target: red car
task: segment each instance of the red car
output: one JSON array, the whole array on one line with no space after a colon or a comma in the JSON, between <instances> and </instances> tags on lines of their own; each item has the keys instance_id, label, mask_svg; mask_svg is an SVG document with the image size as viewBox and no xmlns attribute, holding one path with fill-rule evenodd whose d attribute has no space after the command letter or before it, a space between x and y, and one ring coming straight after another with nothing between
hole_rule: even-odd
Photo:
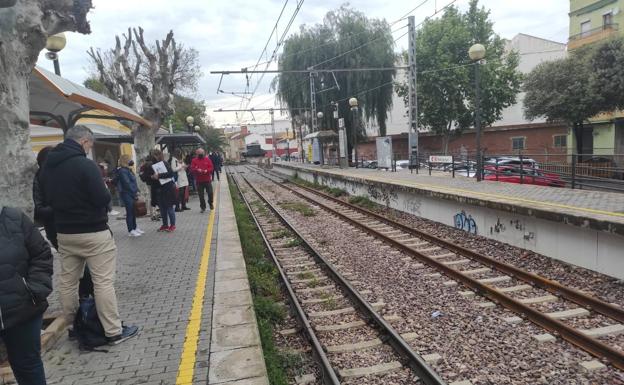
<instances>
[{"instance_id":1,"label":"red car","mask_svg":"<svg viewBox=\"0 0 624 385\"><path fill-rule=\"evenodd\" d=\"M565 187L565 181L560 178L558 174L544 173L543 171L535 169L521 169L516 167L510 166L484 166L484 180L491 181L507 182L508 183L526 184L556 187Z\"/></svg>"}]
</instances>

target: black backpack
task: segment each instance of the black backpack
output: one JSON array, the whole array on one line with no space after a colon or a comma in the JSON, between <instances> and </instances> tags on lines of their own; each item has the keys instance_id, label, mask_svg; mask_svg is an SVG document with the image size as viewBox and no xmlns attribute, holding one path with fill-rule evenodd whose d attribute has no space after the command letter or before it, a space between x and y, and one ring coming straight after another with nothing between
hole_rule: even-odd
<instances>
[{"instance_id":1,"label":"black backpack","mask_svg":"<svg viewBox=\"0 0 624 385\"><path fill-rule=\"evenodd\" d=\"M105 350L98 350L95 348L108 344L104 329L98 316L96 308L95 301L93 297L80 298L80 304L73 323L74 333L79 344L80 350L87 351L91 351L108 352Z\"/></svg>"}]
</instances>

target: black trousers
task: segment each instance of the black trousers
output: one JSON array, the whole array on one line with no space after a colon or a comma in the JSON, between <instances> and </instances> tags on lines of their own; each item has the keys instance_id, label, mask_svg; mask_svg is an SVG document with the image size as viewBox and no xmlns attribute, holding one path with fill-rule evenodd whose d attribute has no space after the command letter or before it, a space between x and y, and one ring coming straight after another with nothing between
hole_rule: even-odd
<instances>
[{"instance_id":1,"label":"black trousers","mask_svg":"<svg viewBox=\"0 0 624 385\"><path fill-rule=\"evenodd\" d=\"M197 182L198 186L198 191L200 202L200 206L201 210L205 210L206 208L206 203L204 195L204 191L207 191L209 205L212 210L213 208L213 193L212 186L211 182Z\"/></svg>"},{"instance_id":2,"label":"black trousers","mask_svg":"<svg viewBox=\"0 0 624 385\"><path fill-rule=\"evenodd\" d=\"M8 355L8 359L18 384L33 385L46 385L44 366L41 357L41 332L43 316L44 315L40 314L32 318L1 332L0 335L6 347Z\"/></svg>"}]
</instances>

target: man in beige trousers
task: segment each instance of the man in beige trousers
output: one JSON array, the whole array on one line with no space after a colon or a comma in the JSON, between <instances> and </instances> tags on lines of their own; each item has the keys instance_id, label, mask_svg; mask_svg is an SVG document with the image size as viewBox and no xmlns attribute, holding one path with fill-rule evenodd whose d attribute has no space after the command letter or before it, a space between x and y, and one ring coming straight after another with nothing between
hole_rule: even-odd
<instances>
[{"instance_id":1,"label":"man in beige trousers","mask_svg":"<svg viewBox=\"0 0 624 385\"><path fill-rule=\"evenodd\" d=\"M97 165L85 155L92 150L94 139L93 134L89 128L78 125L67 130L65 141L50 151L43 172L43 183L46 194L54 211L61 261L61 270L59 284L60 298L64 314L71 324L79 305L78 286L86 265L89 269L93 284L95 301L98 315L110 344L120 343L136 335L138 331L137 326L123 326L120 319L114 286L115 280L117 251L113 236L108 226L107 208L111 200L111 196L102 179Z\"/></svg>"}]
</instances>

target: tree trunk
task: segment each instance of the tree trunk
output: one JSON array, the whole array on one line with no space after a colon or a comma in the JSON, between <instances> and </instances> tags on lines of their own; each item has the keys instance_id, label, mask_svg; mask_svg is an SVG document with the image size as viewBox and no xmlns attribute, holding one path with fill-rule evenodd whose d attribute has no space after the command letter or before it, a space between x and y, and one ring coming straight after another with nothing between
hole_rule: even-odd
<instances>
[{"instance_id":1,"label":"tree trunk","mask_svg":"<svg viewBox=\"0 0 624 385\"><path fill-rule=\"evenodd\" d=\"M33 0L16 2L5 0L0 2L0 192L0 206L10 206L19 208L29 215L33 214L32 181L36 168L30 141L30 106L29 84L31 73L37 61L40 52L45 46L48 36L65 31L76 31L89 34L90 29L86 16L91 7L91 0L57 0L53 1Z\"/></svg>"},{"instance_id":2,"label":"tree trunk","mask_svg":"<svg viewBox=\"0 0 624 385\"><path fill-rule=\"evenodd\" d=\"M16 207L31 215L33 211L32 190L32 182L36 169L33 152L30 143L29 118L29 96L28 87L30 72L25 70L8 46L0 43L0 192L0 206L7 206Z\"/></svg>"},{"instance_id":3,"label":"tree trunk","mask_svg":"<svg viewBox=\"0 0 624 385\"><path fill-rule=\"evenodd\" d=\"M577 154L580 154L579 155L583 153L583 136L584 126L583 122L576 122L578 123L574 123L574 131L576 142L576 146Z\"/></svg>"},{"instance_id":4,"label":"tree trunk","mask_svg":"<svg viewBox=\"0 0 624 385\"><path fill-rule=\"evenodd\" d=\"M139 126L134 132L134 146L136 153L137 160L137 164L142 164L143 160L148 156L150 151L155 148L155 136L153 131L150 127ZM150 191L148 186L144 183L139 183L139 187L140 193L146 201L149 199L149 195Z\"/></svg>"}]
</instances>

